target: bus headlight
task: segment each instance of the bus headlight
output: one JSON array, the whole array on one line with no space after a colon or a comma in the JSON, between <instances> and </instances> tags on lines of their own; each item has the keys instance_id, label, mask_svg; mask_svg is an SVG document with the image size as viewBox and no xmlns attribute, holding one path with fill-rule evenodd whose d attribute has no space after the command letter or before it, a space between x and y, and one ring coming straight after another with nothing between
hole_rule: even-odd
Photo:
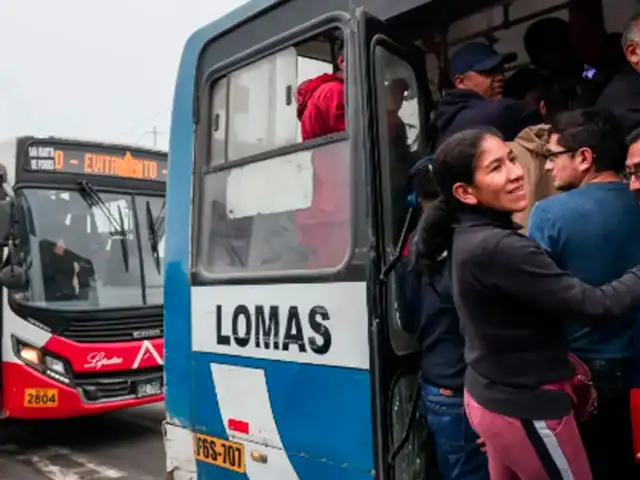
<instances>
[{"instance_id":1,"label":"bus headlight","mask_svg":"<svg viewBox=\"0 0 640 480\"><path fill-rule=\"evenodd\" d=\"M44 359L44 364L47 369L60 375L67 376L67 371L64 363L60 360L49 356L45 354Z\"/></svg>"},{"instance_id":2,"label":"bus headlight","mask_svg":"<svg viewBox=\"0 0 640 480\"><path fill-rule=\"evenodd\" d=\"M40 350L34 347L28 346L29 345L19 344L19 355L22 359L31 364L35 366L42 366L42 354Z\"/></svg>"},{"instance_id":3,"label":"bus headlight","mask_svg":"<svg viewBox=\"0 0 640 480\"><path fill-rule=\"evenodd\" d=\"M68 384L71 382L70 377L70 371L64 361L54 356L31 345L29 345L14 337L15 352L19 358L29 365L42 373L59 381Z\"/></svg>"}]
</instances>

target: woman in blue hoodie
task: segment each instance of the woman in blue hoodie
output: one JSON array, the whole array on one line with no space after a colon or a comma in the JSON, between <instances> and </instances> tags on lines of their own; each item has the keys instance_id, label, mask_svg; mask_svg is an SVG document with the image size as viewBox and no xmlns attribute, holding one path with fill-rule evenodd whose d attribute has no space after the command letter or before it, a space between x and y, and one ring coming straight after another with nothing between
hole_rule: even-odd
<instances>
[{"instance_id":1,"label":"woman in blue hoodie","mask_svg":"<svg viewBox=\"0 0 640 480\"><path fill-rule=\"evenodd\" d=\"M465 369L463 338L459 330L458 318L453 302L448 258L444 255L429 271L408 270L408 261L411 254L412 234L404 250L404 257L397 271L400 318L405 330L415 335L421 346L421 393L420 412L426 420L435 441L439 470L445 480L489 480L487 455L479 449L478 439L465 414L463 402L463 381ZM412 171L411 185L422 210L439 196L431 174L431 165L428 158L417 164Z\"/></svg>"}]
</instances>

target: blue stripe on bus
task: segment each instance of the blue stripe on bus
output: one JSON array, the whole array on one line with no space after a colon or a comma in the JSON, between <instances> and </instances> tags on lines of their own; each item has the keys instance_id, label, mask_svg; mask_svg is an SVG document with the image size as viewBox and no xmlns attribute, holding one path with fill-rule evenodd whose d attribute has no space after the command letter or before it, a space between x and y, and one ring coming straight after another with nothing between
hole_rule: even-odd
<instances>
[{"instance_id":1,"label":"blue stripe on bus","mask_svg":"<svg viewBox=\"0 0 640 480\"><path fill-rule=\"evenodd\" d=\"M249 479L245 474L238 473L216 466L203 462L197 462L197 480L234 480Z\"/></svg>"},{"instance_id":2,"label":"blue stripe on bus","mask_svg":"<svg viewBox=\"0 0 640 480\"><path fill-rule=\"evenodd\" d=\"M294 467L299 478L303 480L370 480L376 477L374 473L357 470L352 470L342 466L328 463L318 460L296 456L290 456L290 460ZM198 479L233 480L239 480L248 478L245 474L241 474L202 462L198 462Z\"/></svg>"},{"instance_id":3,"label":"blue stripe on bus","mask_svg":"<svg viewBox=\"0 0 640 480\"><path fill-rule=\"evenodd\" d=\"M217 437L227 438L219 411L209 364L216 363L260 369L264 370L274 418L281 440L291 462L302 478L318 478L302 476L299 469L306 469L308 457L348 469L355 475L356 470L370 472L373 468L372 421L371 414L370 377L368 371L355 369L323 366L194 352L192 356L194 377L198 379L194 402L194 430Z\"/></svg>"},{"instance_id":4,"label":"blue stripe on bus","mask_svg":"<svg viewBox=\"0 0 640 480\"><path fill-rule=\"evenodd\" d=\"M375 478L375 474L372 470L368 472L359 470L353 470L344 466L331 464L316 460L297 456L290 456L290 459L300 479L307 480L370 480Z\"/></svg>"}]
</instances>

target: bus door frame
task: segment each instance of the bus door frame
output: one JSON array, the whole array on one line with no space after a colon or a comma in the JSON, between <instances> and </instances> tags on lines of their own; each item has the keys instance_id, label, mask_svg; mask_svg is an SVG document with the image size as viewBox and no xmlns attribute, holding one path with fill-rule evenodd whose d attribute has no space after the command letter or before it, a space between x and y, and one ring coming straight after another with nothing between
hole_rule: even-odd
<instances>
[{"instance_id":1,"label":"bus door frame","mask_svg":"<svg viewBox=\"0 0 640 480\"><path fill-rule=\"evenodd\" d=\"M426 153L424 134L427 130L428 118L427 110L431 105L426 68L426 52L399 37L381 20L359 7L352 14L354 19L353 28L349 33L356 61L351 64L350 81L357 82L358 101L351 104L358 110L350 117L360 119L358 127L363 147L358 154L363 160L366 178L366 191L369 228L373 238L371 272L369 276L369 318L370 331L372 408L376 471L376 480L391 480L396 478L395 469L389 458L399 440L393 438L393 389L401 374L417 373L419 369L419 350L401 354L395 352L390 339L390 322L394 321L396 303L392 300L390 283L381 279L381 273L391 257L388 249L397 239L384 239L392 219L383 213L391 208L390 189L384 186L383 172L389 171L389 159L384 157L379 134L380 130L378 76L375 54L379 45L408 63L416 77L420 104L420 128L421 136L418 151Z\"/></svg>"}]
</instances>

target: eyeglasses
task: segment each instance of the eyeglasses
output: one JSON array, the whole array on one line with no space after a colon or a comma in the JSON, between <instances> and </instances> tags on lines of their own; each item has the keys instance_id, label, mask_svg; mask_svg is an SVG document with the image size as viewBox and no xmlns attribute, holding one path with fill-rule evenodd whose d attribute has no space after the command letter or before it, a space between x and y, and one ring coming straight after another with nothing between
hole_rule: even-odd
<instances>
[{"instance_id":1,"label":"eyeglasses","mask_svg":"<svg viewBox=\"0 0 640 480\"><path fill-rule=\"evenodd\" d=\"M578 148L572 149L568 149L559 151L555 151L547 150L545 153L546 158L551 161L555 160L559 156L567 154L571 154L572 155L585 148L592 150L592 157L597 157L591 146L584 146Z\"/></svg>"},{"instance_id":2,"label":"eyeglasses","mask_svg":"<svg viewBox=\"0 0 640 480\"><path fill-rule=\"evenodd\" d=\"M627 182L629 182L633 177L636 181L640 182L640 164L639 164L629 168L621 174L622 179Z\"/></svg>"},{"instance_id":3,"label":"eyeglasses","mask_svg":"<svg viewBox=\"0 0 640 480\"><path fill-rule=\"evenodd\" d=\"M545 153L546 158L549 160L553 160L559 156L566 154L574 154L578 151L576 150L567 150L555 151L547 150Z\"/></svg>"}]
</instances>

